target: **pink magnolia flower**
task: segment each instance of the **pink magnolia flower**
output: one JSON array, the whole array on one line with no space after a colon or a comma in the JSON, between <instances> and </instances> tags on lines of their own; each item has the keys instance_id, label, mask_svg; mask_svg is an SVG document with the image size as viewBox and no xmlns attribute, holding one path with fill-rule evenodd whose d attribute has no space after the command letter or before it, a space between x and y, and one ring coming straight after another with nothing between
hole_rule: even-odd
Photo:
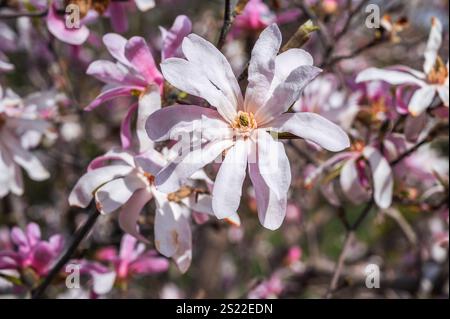
<instances>
[{"instance_id":1,"label":"pink magnolia flower","mask_svg":"<svg viewBox=\"0 0 450 319\"><path fill-rule=\"evenodd\" d=\"M274 299L278 298L283 291L285 286L282 281L279 275L275 272L269 279L264 281L258 285L252 290L248 294L248 299Z\"/></svg>"},{"instance_id":2,"label":"pink magnolia flower","mask_svg":"<svg viewBox=\"0 0 450 319\"><path fill-rule=\"evenodd\" d=\"M114 246L102 248L96 253L96 258L102 263L93 261L81 260L74 260L70 263L80 265L81 274L87 274L92 278L91 287L91 296L94 298L104 295L110 292L116 284L120 285L126 283L135 276L150 275L167 271L169 267L167 259L161 257L153 250L146 250L145 244L137 242L137 239L131 235L125 234L122 238L119 251ZM110 265L104 265L105 262Z\"/></svg>"},{"instance_id":3,"label":"pink magnolia flower","mask_svg":"<svg viewBox=\"0 0 450 319\"><path fill-rule=\"evenodd\" d=\"M445 107L449 107L449 64L444 64L443 60L437 55L442 42L442 24L437 18L433 18L432 25L427 45L424 56L425 60L423 68L423 72L415 70L405 66L398 66L391 69L386 69L370 68L360 73L357 78L357 82L373 81L375 80L388 82L393 85L412 85L418 87L411 99L408 106L409 112L414 116L418 116L431 105L437 93Z\"/></svg>"},{"instance_id":4,"label":"pink magnolia flower","mask_svg":"<svg viewBox=\"0 0 450 319\"><path fill-rule=\"evenodd\" d=\"M162 154L158 152L150 145L139 155L129 152L113 150L93 160L88 168L88 172L80 178L70 195L69 202L71 206L87 207L93 198L101 214L108 214L120 208L119 223L124 231L145 242L149 241L138 232L137 222L142 209L153 198L157 208L155 214L155 246L164 256L173 258L182 272L186 271L189 267L192 255L192 249L190 224L191 210L200 213L212 215L211 204L211 196L204 194L200 194L195 191L195 181L211 182L204 172L200 171L193 175L186 185L169 194L160 192L155 186L154 181L155 177L159 172L177 152L177 148L165 149ZM137 127L139 136L143 137L145 118L144 114L148 111L147 105L141 104L138 111ZM152 94L154 104L161 108L159 93L156 88Z\"/></svg>"},{"instance_id":5,"label":"pink magnolia flower","mask_svg":"<svg viewBox=\"0 0 450 319\"><path fill-rule=\"evenodd\" d=\"M291 22L296 20L300 16L300 11L296 9L290 9L285 11L280 14L277 14L271 11L269 7L261 0L250 0L241 14L236 17L233 28L232 33L238 33L242 31L248 30L252 31L257 30L262 30L274 23L282 24Z\"/></svg>"},{"instance_id":6,"label":"pink magnolia flower","mask_svg":"<svg viewBox=\"0 0 450 319\"><path fill-rule=\"evenodd\" d=\"M114 1L102 3L99 8L91 7L82 8L79 12L81 18L78 25L73 27L68 27L66 21L74 21L66 14L70 12L59 0L52 0L48 6L48 12L46 21L49 32L59 40L68 44L75 45L81 45L90 37L90 29L86 26L96 20L101 15L109 18L112 26L115 32L122 33L128 30L127 8L136 7L143 12L150 10L155 6L154 0L135 0L131 2L124 2ZM37 1L31 2L36 8L45 9L47 6L47 2ZM63 10L63 13L58 12Z\"/></svg>"},{"instance_id":7,"label":"pink magnolia flower","mask_svg":"<svg viewBox=\"0 0 450 319\"><path fill-rule=\"evenodd\" d=\"M158 256L158 254L153 250L146 251L145 244L137 242L137 239L131 235L125 234L122 238L119 253L114 246L101 249L96 255L99 260L112 263L116 276L116 281L125 281L135 275L141 275L154 274L166 271L169 266L167 259Z\"/></svg>"},{"instance_id":8,"label":"pink magnolia flower","mask_svg":"<svg viewBox=\"0 0 450 319\"><path fill-rule=\"evenodd\" d=\"M37 181L41 181L49 178L49 173L44 167L36 156L31 153L29 149L37 146L44 135L51 137L55 136L51 124L47 121L49 113L57 101L54 97L53 93L47 92L34 94L24 99L22 99L9 89L3 90L0 85L0 198L11 192L17 195L23 195L23 185L22 174L20 168L23 168L28 174L30 178Z\"/></svg>"},{"instance_id":9,"label":"pink magnolia flower","mask_svg":"<svg viewBox=\"0 0 450 319\"><path fill-rule=\"evenodd\" d=\"M25 269L28 268L32 269L38 276L45 276L63 249L63 239L61 235L54 235L47 241L41 239L41 234L39 226L33 222L27 225L25 232L16 226L11 230L10 237L16 249L12 250L4 250L0 251L0 270L16 270L20 272Z\"/></svg>"},{"instance_id":10,"label":"pink magnolia flower","mask_svg":"<svg viewBox=\"0 0 450 319\"><path fill-rule=\"evenodd\" d=\"M157 141L185 137L186 133L193 132L201 134L201 139L191 141L181 140L181 143L194 144L184 148L192 151L184 153L158 173L155 180L158 190L165 192L172 192L179 188L190 176L226 151L226 157L220 167L213 190L212 204L215 215L219 218L226 218L236 213L239 206L247 167L255 190L260 221L266 228L275 229L280 226L285 216L288 190L291 180L290 166L282 143L274 139L269 132L288 132L314 142L331 151L339 151L349 146L348 136L335 124L314 113L285 113L299 97L303 88L321 71L313 65L313 58L306 52L299 49L292 49L277 56L281 43L281 32L275 24L263 31L253 50L252 57L249 68L249 83L244 100L237 81L226 58L210 43L194 34L189 35L182 43L183 52L187 59L171 58L161 64L162 71L167 81L179 89L195 96L202 97L217 109L208 108L192 105L176 105L164 108L152 114L147 121L146 129L151 139Z\"/></svg>"},{"instance_id":11,"label":"pink magnolia flower","mask_svg":"<svg viewBox=\"0 0 450 319\"><path fill-rule=\"evenodd\" d=\"M87 106L86 110L91 110L103 103L114 98L121 96L130 96L134 95L143 98L147 90L150 85L157 85L162 91L163 79L161 74L157 68L149 47L143 38L135 36L128 40L118 34L110 33L103 36L103 42L109 52L117 61L116 63L106 60L98 60L91 63L86 73L95 77L106 84L101 94L92 102Z\"/></svg>"},{"instance_id":12,"label":"pink magnolia flower","mask_svg":"<svg viewBox=\"0 0 450 319\"><path fill-rule=\"evenodd\" d=\"M375 144L371 145L365 145L360 142L355 142L350 152L345 152L335 155L320 166L308 177L307 184L311 184L315 180L324 172L331 174L336 170L340 171L338 182L343 193L348 200L354 204L360 204L369 201L372 197L377 205L383 209L390 207L392 200L394 180L393 173L388 160L379 150ZM320 182L320 189L330 203L337 206L341 206L341 201L335 190L334 179L329 180L325 175L326 182ZM393 148L398 141L394 139L390 140L386 138L386 146L390 141Z\"/></svg>"}]
</instances>

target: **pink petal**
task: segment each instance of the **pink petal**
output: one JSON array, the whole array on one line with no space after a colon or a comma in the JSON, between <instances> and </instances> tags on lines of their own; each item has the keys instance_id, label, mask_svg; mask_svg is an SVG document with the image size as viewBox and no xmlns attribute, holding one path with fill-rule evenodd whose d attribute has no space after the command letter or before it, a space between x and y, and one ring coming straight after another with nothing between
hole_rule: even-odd
<instances>
[{"instance_id":1,"label":"pink petal","mask_svg":"<svg viewBox=\"0 0 450 319\"><path fill-rule=\"evenodd\" d=\"M81 25L79 29L70 29L66 28L64 16L58 16L55 7L52 3L49 7L49 11L47 17L47 26L49 31L59 40L66 43L74 45L80 45L84 43L88 39L89 35L89 29L85 25Z\"/></svg>"},{"instance_id":2,"label":"pink petal","mask_svg":"<svg viewBox=\"0 0 450 319\"><path fill-rule=\"evenodd\" d=\"M94 99L85 109L85 111L91 111L96 108L103 103L113 99L117 97L126 96L131 96L132 91L136 90L140 90L142 89L141 87L125 86L121 86L119 87L115 87L107 90L103 92Z\"/></svg>"},{"instance_id":3,"label":"pink petal","mask_svg":"<svg viewBox=\"0 0 450 319\"><path fill-rule=\"evenodd\" d=\"M137 71L145 78L148 83L156 82L158 84L162 84L162 77L155 64L155 62L148 46L144 39L144 38L135 36L128 40L125 49L125 56L130 62Z\"/></svg>"},{"instance_id":4,"label":"pink petal","mask_svg":"<svg viewBox=\"0 0 450 319\"><path fill-rule=\"evenodd\" d=\"M173 57L177 57L182 58L183 54L181 51L181 45L183 40L192 30L192 24L189 18L184 15L179 15L175 20L171 28L167 30L161 27L162 41L162 61L168 58Z\"/></svg>"},{"instance_id":5,"label":"pink petal","mask_svg":"<svg viewBox=\"0 0 450 319\"><path fill-rule=\"evenodd\" d=\"M138 108L138 104L134 103L131 107L130 106L124 118L123 119L121 124L120 135L122 147L125 150L129 149L132 143L131 121Z\"/></svg>"}]
</instances>

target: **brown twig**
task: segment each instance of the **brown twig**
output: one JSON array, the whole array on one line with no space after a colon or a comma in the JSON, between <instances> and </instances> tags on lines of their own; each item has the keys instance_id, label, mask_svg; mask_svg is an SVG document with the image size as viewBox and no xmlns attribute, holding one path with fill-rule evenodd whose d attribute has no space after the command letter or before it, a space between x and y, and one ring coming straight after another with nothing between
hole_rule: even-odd
<instances>
[{"instance_id":1,"label":"brown twig","mask_svg":"<svg viewBox=\"0 0 450 319\"><path fill-rule=\"evenodd\" d=\"M231 0L225 0L224 13L224 19L219 38L217 45L217 49L221 50L224 45L226 41L226 38L236 17L240 14L245 7L249 0L239 0L234 9Z\"/></svg>"}]
</instances>

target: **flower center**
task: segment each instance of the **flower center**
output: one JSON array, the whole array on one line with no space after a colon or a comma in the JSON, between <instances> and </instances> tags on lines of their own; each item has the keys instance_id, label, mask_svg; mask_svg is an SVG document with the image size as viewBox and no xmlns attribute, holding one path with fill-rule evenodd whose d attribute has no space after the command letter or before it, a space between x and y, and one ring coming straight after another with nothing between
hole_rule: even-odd
<instances>
[{"instance_id":1,"label":"flower center","mask_svg":"<svg viewBox=\"0 0 450 319\"><path fill-rule=\"evenodd\" d=\"M235 119L231 126L241 134L247 135L248 133L257 128L257 124L254 116L252 112L247 112L239 111L235 118Z\"/></svg>"},{"instance_id":2,"label":"flower center","mask_svg":"<svg viewBox=\"0 0 450 319\"><path fill-rule=\"evenodd\" d=\"M437 57L436 62L433 68L429 73L427 77L429 83L434 84L443 85L445 82L449 74L446 66L442 59L439 57Z\"/></svg>"},{"instance_id":3,"label":"flower center","mask_svg":"<svg viewBox=\"0 0 450 319\"><path fill-rule=\"evenodd\" d=\"M361 153L363 151L364 147L365 147L364 142L360 141L355 141L352 145L350 149L352 150L350 151L357 152Z\"/></svg>"},{"instance_id":4,"label":"flower center","mask_svg":"<svg viewBox=\"0 0 450 319\"><path fill-rule=\"evenodd\" d=\"M191 187L186 186L182 186L178 191L171 193L168 194L167 198L169 201L178 203L182 201L185 198L189 197L194 191Z\"/></svg>"}]
</instances>

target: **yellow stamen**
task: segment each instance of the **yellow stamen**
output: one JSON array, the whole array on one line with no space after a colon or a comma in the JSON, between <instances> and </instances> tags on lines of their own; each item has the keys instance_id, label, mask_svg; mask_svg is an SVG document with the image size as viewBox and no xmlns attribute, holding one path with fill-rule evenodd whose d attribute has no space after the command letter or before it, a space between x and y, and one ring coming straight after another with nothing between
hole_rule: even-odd
<instances>
[{"instance_id":1,"label":"yellow stamen","mask_svg":"<svg viewBox=\"0 0 450 319\"><path fill-rule=\"evenodd\" d=\"M442 59L439 57L437 57L435 64L433 68L429 73L427 78L429 83L434 84L443 85L445 82L449 74L446 66Z\"/></svg>"}]
</instances>

